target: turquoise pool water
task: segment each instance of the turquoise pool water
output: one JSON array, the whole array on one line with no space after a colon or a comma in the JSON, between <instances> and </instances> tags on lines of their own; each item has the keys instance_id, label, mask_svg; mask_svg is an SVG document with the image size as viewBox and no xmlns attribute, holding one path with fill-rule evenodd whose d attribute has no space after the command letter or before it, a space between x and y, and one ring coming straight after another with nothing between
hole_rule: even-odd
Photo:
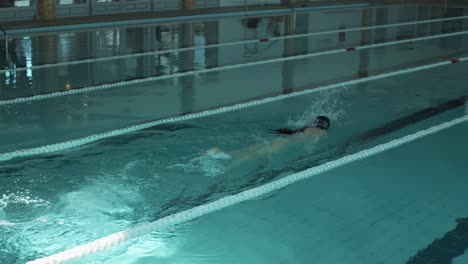
<instances>
[{"instance_id":1,"label":"turquoise pool water","mask_svg":"<svg viewBox=\"0 0 468 264\"><path fill-rule=\"evenodd\" d=\"M465 195L467 189L465 149L468 125L464 124L383 154L298 183L261 199L237 205L168 230L163 230L141 238L109 253L84 260L83 264L89 261L101 261L105 263L302 263L406 263L409 258L438 238L442 237L456 226L455 218L467 216ZM467 255L453 259L454 264L466 263Z\"/></svg>"},{"instance_id":2,"label":"turquoise pool water","mask_svg":"<svg viewBox=\"0 0 468 264\"><path fill-rule=\"evenodd\" d=\"M0 165L0 263L21 263L62 251L89 241L279 179L285 176L441 123L466 114L467 107L460 102L449 110L440 106L467 95L466 78L467 62L455 64L305 95L229 113L158 126L121 136L110 138L65 151L4 161ZM128 241L122 245L77 261L84 263L403 263L455 227L457 218L468 217L465 194L467 190L465 146L467 125L463 124L385 153L317 176L255 200L240 204L177 226ZM195 76L186 83L181 78L20 104L0 106L2 121L1 153L74 139L159 118L282 93L291 88L296 91L343 79L355 78L366 56L370 57L367 72L373 74L462 54L466 37L462 35L453 38L416 42L370 50L366 53L347 53L295 61ZM269 129L305 123L321 113L332 118L332 126L326 137L314 144L288 149L284 152L260 157L231 170L226 169L227 161L204 156L206 150L216 146L227 152L270 141L277 137ZM103 64L85 69L59 68L23 76L16 79L21 85L3 84L10 76L2 75L2 100L63 90L68 78L75 78L87 86L97 84L89 81L90 74L102 77L97 83L133 79L132 68L138 74L148 66L140 61L134 67L122 68L125 77ZM183 62L192 61L198 67L213 67L207 61L220 65L282 57L287 43L275 43L279 47L267 54L268 44L236 47L244 53L220 49L215 52L193 53ZM292 50L300 54L359 44L363 37L361 32L341 43L335 37L295 41ZM245 39L274 35L274 28L255 34L240 20L217 21L219 29L241 29ZM165 74L177 71L183 60L159 57L153 58ZM359 25L363 10L335 15L351 26ZM282 35L285 18L261 18L256 27L277 25ZM397 8L408 15L388 17L386 23L411 19L414 6ZM442 33L441 27L416 31L412 37ZM214 34L204 26L193 38L205 40ZM440 8L422 9L417 11L436 18ZM180 38L182 27L166 34L165 39ZM106 43L110 55L123 49L120 45ZM56 58L67 60L79 58L65 52ZM299 32L314 31L309 22ZM315 13L301 18L303 27ZM79 47L82 43L70 37L69 42ZM458 256L453 263L462 263L466 256ZM397 39L398 34L390 35L386 41ZM322 30L332 29L332 25L322 25ZM61 75L52 84L50 76ZM409 117L409 122L391 122ZM379 129L390 123L394 125L386 130ZM44 44L55 37L44 36ZM228 41L217 36L216 42ZM39 49L30 54L46 52ZM421 119L422 112L430 114ZM150 70L148 76L156 74Z\"/></svg>"},{"instance_id":3,"label":"turquoise pool water","mask_svg":"<svg viewBox=\"0 0 468 264\"><path fill-rule=\"evenodd\" d=\"M410 92L404 84L390 93L383 83L371 83L366 87L351 87L330 95L319 94L255 108L256 116L249 116L246 111L148 130L104 141L79 150L8 162L2 165L2 226L4 249L2 257L24 260L53 253L111 233L238 192L304 169L312 164L338 158L336 148L344 147L349 139L387 122L445 100L449 90L443 88L427 91L419 105L390 104L382 108L381 100L388 100L399 92ZM417 189L417 183L440 185L430 179L446 180L446 188L454 185L460 190L447 193L447 199L454 203L464 204L462 197L453 199L464 190L463 177L464 166L463 143L466 124L383 155L359 163L374 164L368 168L357 169L357 164L309 180L303 185L317 188L309 191L299 183L289 189L273 194L269 199L247 203L256 210L271 200L286 199L275 207L264 209L270 217L253 220L239 236L228 235L230 231L239 233L238 227L229 227L229 222L219 220L210 232L227 232L224 244L208 237L205 245L196 239L205 234L204 227L197 226L206 219L230 219L239 206L153 236L132 241L123 247L99 257L95 261L150 263L157 259L163 262L216 263L223 260L234 262L236 254L247 261L264 263L276 259L278 244L267 246L269 228L279 229L282 223L290 229L289 239L297 238L290 243L282 242L281 248L289 253L283 256L301 261L327 256L333 259L327 250L308 254L295 246L302 238L297 234L317 231L295 223L294 217L279 212L294 210L302 217L322 223L321 232L337 232L342 229L364 228L366 221L375 221L381 228L387 220L396 225L394 218L384 217L387 210L397 210L405 200L398 195L424 195L421 199L411 197L415 203L427 203L431 195L426 188ZM325 113L336 114L328 138L314 147L259 160L239 170L213 175L210 166L197 159L202 152L215 145L227 150L234 150L275 137L266 130L285 124L289 117L298 118L307 107L312 107L311 114ZM318 215L310 216L306 205L317 206L323 210L352 214L354 207L333 207L341 200L349 202L358 199L362 208L372 201L372 195L385 200L390 208L379 210L382 201L375 203L364 212L356 211L351 219L341 219L336 226L330 223L330 229L324 224L331 220ZM461 107L437 117L369 142L357 142L360 149L445 121L463 114L465 109ZM266 225L261 227L263 240L239 245L242 250L224 254L202 253L196 257L195 251L206 252L214 242L225 250L248 234L256 236L253 230L261 223ZM442 231L454 222L451 218L463 216L463 211L445 201L446 209L445 222L437 226ZM424 165L429 161L452 173L453 180L446 175ZM381 192L379 188L388 189L393 174L403 183L395 182L391 193ZM364 100L361 95L364 88L374 92L374 101ZM420 219L406 216L407 224L418 225ZM426 240L421 238L419 246L430 238L436 239L438 233L428 233ZM393 244L386 245L389 250L404 243L396 239ZM395 164L402 167L402 172L387 169ZM191 242L200 246L189 252L183 246L190 247ZM450 189L438 189L436 200ZM255 244L273 252L252 250ZM391 254L387 252L375 257L382 261ZM360 222L354 219L371 214L371 218ZM420 151L427 155L433 155L432 159L417 156ZM467 90L462 86L458 93L452 88L453 96ZM388 232L399 232L403 230L393 226ZM292 193L294 198L284 198L282 193ZM365 255L363 248L361 254L353 256L356 260ZM405 239L411 239L412 234L407 231ZM346 104L351 99L360 105ZM381 106L372 112L373 104ZM409 164L400 163L400 159L406 160ZM343 254L351 254L349 247ZM428 173L428 180L421 180ZM403 209L409 211L412 207L408 206ZM409 257L402 253L399 258ZM391 158L392 152L398 159ZM334 245L332 238L328 245ZM421 147L424 142L429 146Z\"/></svg>"}]
</instances>

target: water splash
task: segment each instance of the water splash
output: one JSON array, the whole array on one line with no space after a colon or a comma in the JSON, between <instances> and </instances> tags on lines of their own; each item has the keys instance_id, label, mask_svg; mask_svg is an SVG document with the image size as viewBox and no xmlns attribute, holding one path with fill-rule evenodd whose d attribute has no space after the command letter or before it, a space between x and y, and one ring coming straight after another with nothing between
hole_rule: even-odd
<instances>
[{"instance_id":1,"label":"water splash","mask_svg":"<svg viewBox=\"0 0 468 264\"><path fill-rule=\"evenodd\" d=\"M8 239L8 243L13 246L8 251L17 256L21 263L25 263L24 258L34 255L38 252L43 252L47 254L63 250L68 246L82 244L90 238L102 236L129 227L139 219L135 209L142 205L144 201L140 194L138 188L128 183L135 178L125 181L122 174L99 174L88 176L93 178L89 181L84 181L78 188L60 194L57 201L52 204L44 200L31 195L5 194L0 197L0 211L0 228L9 228L12 234ZM46 209L38 213L31 214L32 208L44 209L44 205L48 205ZM125 173L133 168L135 163L125 167Z\"/></svg>"},{"instance_id":2,"label":"water splash","mask_svg":"<svg viewBox=\"0 0 468 264\"><path fill-rule=\"evenodd\" d=\"M314 124L315 118L320 115L324 115L330 118L333 127L333 121L335 121L346 116L346 112L342 109L342 103L337 95L343 91L332 90L320 93L312 102L310 106L298 117L290 117L288 121L286 122L285 127L296 129L301 128L308 125Z\"/></svg>"},{"instance_id":3,"label":"water splash","mask_svg":"<svg viewBox=\"0 0 468 264\"><path fill-rule=\"evenodd\" d=\"M18 216L24 217L31 214L34 214L35 210L34 208L45 208L51 204L47 201L37 197L33 197L30 193L15 193L3 194L0 199L0 226L13 226L18 220Z\"/></svg>"},{"instance_id":4,"label":"water splash","mask_svg":"<svg viewBox=\"0 0 468 264\"><path fill-rule=\"evenodd\" d=\"M49 202L37 197L33 197L28 193L12 193L8 194L3 194L1 199L0 200L0 209L4 209L10 205L17 204L25 205L40 206L46 206L50 204Z\"/></svg>"},{"instance_id":5,"label":"water splash","mask_svg":"<svg viewBox=\"0 0 468 264\"><path fill-rule=\"evenodd\" d=\"M8 226L14 226L15 224L11 222L5 220L1 220L2 216L1 215L1 209L0 212L0 226L5 226L3 227Z\"/></svg>"}]
</instances>

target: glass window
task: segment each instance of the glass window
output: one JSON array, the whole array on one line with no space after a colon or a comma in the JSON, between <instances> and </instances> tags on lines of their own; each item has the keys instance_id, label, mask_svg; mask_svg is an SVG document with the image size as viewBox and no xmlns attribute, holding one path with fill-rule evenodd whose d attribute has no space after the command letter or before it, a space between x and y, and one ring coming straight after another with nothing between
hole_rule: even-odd
<instances>
[{"instance_id":1,"label":"glass window","mask_svg":"<svg viewBox=\"0 0 468 264\"><path fill-rule=\"evenodd\" d=\"M0 8L17 7L28 7L32 5L31 0L0 0Z\"/></svg>"},{"instance_id":2,"label":"glass window","mask_svg":"<svg viewBox=\"0 0 468 264\"><path fill-rule=\"evenodd\" d=\"M17 7L27 7L32 5L31 1L29 0L14 0L14 6Z\"/></svg>"},{"instance_id":3,"label":"glass window","mask_svg":"<svg viewBox=\"0 0 468 264\"><path fill-rule=\"evenodd\" d=\"M58 0L58 4L60 5L75 4L82 4L87 2L87 0Z\"/></svg>"}]
</instances>

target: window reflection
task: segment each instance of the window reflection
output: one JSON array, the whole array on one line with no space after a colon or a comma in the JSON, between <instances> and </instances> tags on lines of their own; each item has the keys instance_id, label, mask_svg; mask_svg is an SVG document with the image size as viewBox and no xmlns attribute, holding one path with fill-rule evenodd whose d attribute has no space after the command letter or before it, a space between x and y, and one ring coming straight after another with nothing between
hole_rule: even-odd
<instances>
[{"instance_id":1,"label":"window reflection","mask_svg":"<svg viewBox=\"0 0 468 264\"><path fill-rule=\"evenodd\" d=\"M26 75L29 80L30 84L32 81L32 71L31 67L33 66L32 61L32 41L30 37L24 37L22 42L22 46L24 53L26 65L27 68Z\"/></svg>"},{"instance_id":2,"label":"window reflection","mask_svg":"<svg viewBox=\"0 0 468 264\"><path fill-rule=\"evenodd\" d=\"M9 89L13 89L20 88L22 89L31 87L32 83L33 73L31 68L33 64L32 61L33 57L32 52L32 39L29 37L25 37L18 39L11 39L11 47L14 47L10 51L10 61L8 62L9 66L13 69L19 67L27 67L27 70L24 72L20 72L13 70L9 71L9 70L4 73L4 79L5 87L0 86L0 91L6 91Z\"/></svg>"}]
</instances>

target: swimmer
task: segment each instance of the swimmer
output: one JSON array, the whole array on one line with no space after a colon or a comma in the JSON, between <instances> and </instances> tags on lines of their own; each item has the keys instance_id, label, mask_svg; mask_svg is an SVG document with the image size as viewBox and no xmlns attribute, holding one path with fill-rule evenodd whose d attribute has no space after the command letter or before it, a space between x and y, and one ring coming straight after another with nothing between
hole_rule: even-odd
<instances>
[{"instance_id":1,"label":"swimmer","mask_svg":"<svg viewBox=\"0 0 468 264\"><path fill-rule=\"evenodd\" d=\"M274 139L268 143L258 143L250 146L245 149L234 151L227 153L223 152L219 147L214 147L207 151L206 155L216 155L221 154L232 157L233 165L236 166L246 161L282 152L285 148L294 144L298 144L302 145L315 142L325 135L327 130L330 128L331 123L329 118L325 116L317 116L313 124L302 127L304 128L297 129L283 128L271 130L271 132L282 135L286 135L286 137L281 137Z\"/></svg>"}]
</instances>

